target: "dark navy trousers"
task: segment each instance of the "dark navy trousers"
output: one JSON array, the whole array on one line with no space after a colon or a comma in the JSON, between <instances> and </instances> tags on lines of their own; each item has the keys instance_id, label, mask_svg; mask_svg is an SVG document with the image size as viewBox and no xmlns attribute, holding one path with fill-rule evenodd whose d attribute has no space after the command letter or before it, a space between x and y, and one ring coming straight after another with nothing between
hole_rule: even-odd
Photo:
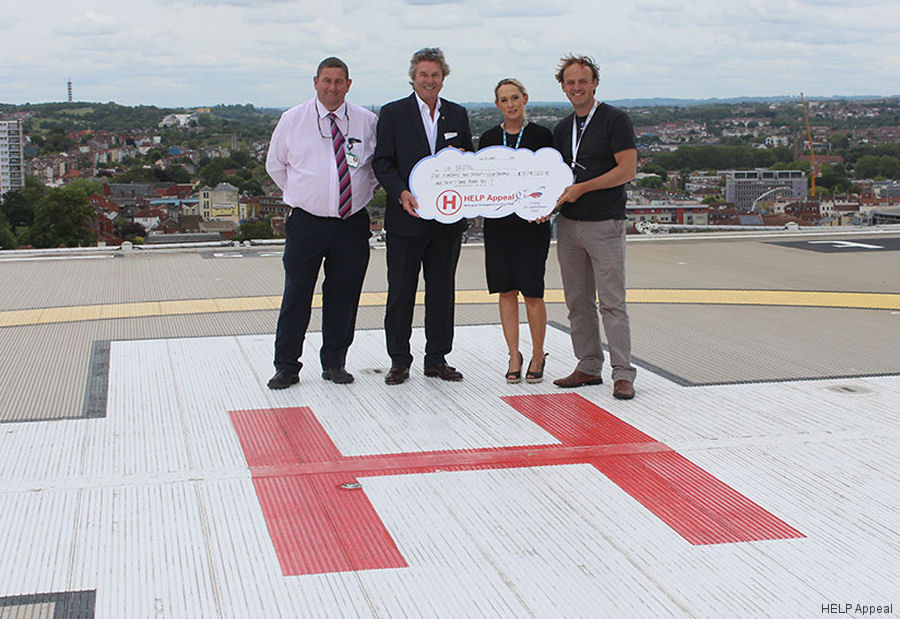
<instances>
[{"instance_id":1,"label":"dark navy trousers","mask_svg":"<svg viewBox=\"0 0 900 619\"><path fill-rule=\"evenodd\" d=\"M324 262L324 278L322 286L322 347L319 353L322 369L340 368L345 365L347 351L353 340L359 300L369 258L369 216L364 208L347 219L314 216L298 208L293 208L285 226L286 241L283 258L285 285L275 338L275 368L293 373L299 372L305 335L310 321L312 301L320 269Z\"/></svg>"}]
</instances>

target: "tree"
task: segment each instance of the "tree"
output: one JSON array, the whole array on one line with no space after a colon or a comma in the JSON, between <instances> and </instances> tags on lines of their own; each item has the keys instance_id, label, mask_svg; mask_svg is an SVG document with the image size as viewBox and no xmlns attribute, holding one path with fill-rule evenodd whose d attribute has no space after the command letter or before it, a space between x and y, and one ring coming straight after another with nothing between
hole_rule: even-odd
<instances>
[{"instance_id":1,"label":"tree","mask_svg":"<svg viewBox=\"0 0 900 619\"><path fill-rule=\"evenodd\" d=\"M250 179L243 183L242 191L246 194L252 196L260 196L264 194L261 183L255 179Z\"/></svg>"},{"instance_id":2,"label":"tree","mask_svg":"<svg viewBox=\"0 0 900 619\"><path fill-rule=\"evenodd\" d=\"M135 222L123 223L119 230L119 234L123 240L131 241L133 244L138 238L143 239L146 235L146 231L143 225Z\"/></svg>"},{"instance_id":3,"label":"tree","mask_svg":"<svg viewBox=\"0 0 900 619\"><path fill-rule=\"evenodd\" d=\"M16 239L4 214L0 211L0 249L15 249L18 245Z\"/></svg>"},{"instance_id":4,"label":"tree","mask_svg":"<svg viewBox=\"0 0 900 619\"><path fill-rule=\"evenodd\" d=\"M215 161L214 161L200 168L199 177L201 184L211 187L214 187L222 181L224 177L224 170L221 164Z\"/></svg>"},{"instance_id":5,"label":"tree","mask_svg":"<svg viewBox=\"0 0 900 619\"><path fill-rule=\"evenodd\" d=\"M99 184L87 181L75 181L62 187L50 189L37 203L34 213L34 221L29 232L30 243L37 247L56 247L60 245L76 247L95 243L96 236L89 228L96 215L96 210L89 200L89 196L99 190Z\"/></svg>"},{"instance_id":6,"label":"tree","mask_svg":"<svg viewBox=\"0 0 900 619\"><path fill-rule=\"evenodd\" d=\"M163 152L158 148L153 148L149 149L144 157L145 161L150 164L154 164L158 161L164 158Z\"/></svg>"},{"instance_id":7,"label":"tree","mask_svg":"<svg viewBox=\"0 0 900 619\"><path fill-rule=\"evenodd\" d=\"M163 169L165 180L178 183L187 183L191 182L191 176L181 165L174 164L167 166Z\"/></svg>"},{"instance_id":8,"label":"tree","mask_svg":"<svg viewBox=\"0 0 900 619\"><path fill-rule=\"evenodd\" d=\"M268 218L261 220L254 220L245 222L240 225L236 240L244 241L254 239L263 239L276 238Z\"/></svg>"},{"instance_id":9,"label":"tree","mask_svg":"<svg viewBox=\"0 0 900 619\"><path fill-rule=\"evenodd\" d=\"M6 192L0 201L0 210L5 216L10 227L14 231L20 228L26 228L32 225L35 205L47 190L45 186L34 176L27 175L24 189Z\"/></svg>"},{"instance_id":10,"label":"tree","mask_svg":"<svg viewBox=\"0 0 900 619\"><path fill-rule=\"evenodd\" d=\"M156 168L145 166L141 166L132 168L120 174L115 175L112 179L112 182L119 183L152 182L159 180L155 172Z\"/></svg>"},{"instance_id":11,"label":"tree","mask_svg":"<svg viewBox=\"0 0 900 619\"><path fill-rule=\"evenodd\" d=\"M35 140L36 136L32 136L32 142L39 146L39 154L42 155L68 151L76 146L75 142L66 135L66 128L60 125L54 123L47 133L42 136L40 140Z\"/></svg>"},{"instance_id":12,"label":"tree","mask_svg":"<svg viewBox=\"0 0 900 619\"><path fill-rule=\"evenodd\" d=\"M845 149L849 147L849 139L848 135L839 133L833 133L829 138L830 143L835 150L840 150Z\"/></svg>"},{"instance_id":13,"label":"tree","mask_svg":"<svg viewBox=\"0 0 900 619\"><path fill-rule=\"evenodd\" d=\"M4 194L0 206L0 213L9 226L13 229L20 227L27 227L32 224L33 218L34 206L27 198L24 192L19 190L12 190Z\"/></svg>"},{"instance_id":14,"label":"tree","mask_svg":"<svg viewBox=\"0 0 900 619\"><path fill-rule=\"evenodd\" d=\"M782 161L776 162L769 167L773 170L798 170L811 171L811 162L808 160L797 160L799 161L781 162Z\"/></svg>"},{"instance_id":15,"label":"tree","mask_svg":"<svg viewBox=\"0 0 900 619\"><path fill-rule=\"evenodd\" d=\"M367 206L369 213L374 217L383 218L385 214L387 198L386 197L386 190L383 188L378 188L375 192L371 200Z\"/></svg>"},{"instance_id":16,"label":"tree","mask_svg":"<svg viewBox=\"0 0 900 619\"><path fill-rule=\"evenodd\" d=\"M794 160L793 154L790 148L785 146L778 146L768 151L763 152L770 152L774 156L775 162L793 162Z\"/></svg>"},{"instance_id":17,"label":"tree","mask_svg":"<svg viewBox=\"0 0 900 619\"><path fill-rule=\"evenodd\" d=\"M900 158L889 155L880 155L868 154L859 158L854 168L854 176L857 178L900 178Z\"/></svg>"},{"instance_id":18,"label":"tree","mask_svg":"<svg viewBox=\"0 0 900 619\"><path fill-rule=\"evenodd\" d=\"M241 167L245 167L250 159L250 154L242 150L238 150L231 153L230 158L235 162Z\"/></svg>"},{"instance_id":19,"label":"tree","mask_svg":"<svg viewBox=\"0 0 900 619\"><path fill-rule=\"evenodd\" d=\"M654 189L660 189L664 187L664 183L662 179L658 176L650 176L639 179L636 184L640 187Z\"/></svg>"},{"instance_id":20,"label":"tree","mask_svg":"<svg viewBox=\"0 0 900 619\"><path fill-rule=\"evenodd\" d=\"M242 190L244 185L245 181L241 176L235 175L230 175L223 178L222 181L231 185L235 187L239 190Z\"/></svg>"},{"instance_id":21,"label":"tree","mask_svg":"<svg viewBox=\"0 0 900 619\"><path fill-rule=\"evenodd\" d=\"M664 168L658 165L648 164L640 169L640 172L651 174L655 174L665 181L668 177L667 172Z\"/></svg>"},{"instance_id":22,"label":"tree","mask_svg":"<svg viewBox=\"0 0 900 619\"><path fill-rule=\"evenodd\" d=\"M852 190L852 185L842 165L822 165L819 170L820 174L816 181L817 187L827 188L834 193L846 193Z\"/></svg>"}]
</instances>

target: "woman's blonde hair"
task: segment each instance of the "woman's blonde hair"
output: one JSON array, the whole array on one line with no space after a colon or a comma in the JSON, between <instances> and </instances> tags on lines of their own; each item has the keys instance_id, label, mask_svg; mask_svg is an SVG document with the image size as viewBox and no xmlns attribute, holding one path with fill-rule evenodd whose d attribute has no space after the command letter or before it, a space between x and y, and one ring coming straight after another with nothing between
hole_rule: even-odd
<instances>
[{"instance_id":1,"label":"woman's blonde hair","mask_svg":"<svg viewBox=\"0 0 900 619\"><path fill-rule=\"evenodd\" d=\"M504 85L512 85L519 89L523 96L527 96L527 91L524 85L518 80L514 78L504 78L499 81L495 87L494 91L495 93L495 103L497 100L497 94L500 87Z\"/></svg>"}]
</instances>

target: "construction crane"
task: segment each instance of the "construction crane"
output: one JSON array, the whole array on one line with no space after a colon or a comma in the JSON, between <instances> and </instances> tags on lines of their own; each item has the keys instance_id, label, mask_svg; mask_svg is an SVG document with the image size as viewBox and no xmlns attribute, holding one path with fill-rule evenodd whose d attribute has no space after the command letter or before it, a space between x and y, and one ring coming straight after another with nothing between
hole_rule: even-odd
<instances>
[{"instance_id":1,"label":"construction crane","mask_svg":"<svg viewBox=\"0 0 900 619\"><path fill-rule=\"evenodd\" d=\"M808 110L803 93L800 93L803 108L811 159L811 189L810 193L811 197L815 197L816 189L816 185L817 167L815 158L815 154L809 119Z\"/></svg>"}]
</instances>

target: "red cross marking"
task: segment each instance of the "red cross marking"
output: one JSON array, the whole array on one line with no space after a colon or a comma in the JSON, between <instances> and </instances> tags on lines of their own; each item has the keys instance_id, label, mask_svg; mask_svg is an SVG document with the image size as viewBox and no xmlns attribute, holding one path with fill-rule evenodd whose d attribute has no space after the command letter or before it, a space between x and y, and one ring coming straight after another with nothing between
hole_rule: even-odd
<instances>
[{"instance_id":1,"label":"red cross marking","mask_svg":"<svg viewBox=\"0 0 900 619\"><path fill-rule=\"evenodd\" d=\"M543 466L584 463L595 467L692 545L794 538L805 536L665 445L576 394L505 396L503 400L556 438L560 443L465 450L438 451L343 457L308 407L230 411L230 416L245 455L268 529L284 574L291 575L406 567L406 562L362 489L348 490L340 487L363 477L435 472Z\"/></svg>"}]
</instances>

